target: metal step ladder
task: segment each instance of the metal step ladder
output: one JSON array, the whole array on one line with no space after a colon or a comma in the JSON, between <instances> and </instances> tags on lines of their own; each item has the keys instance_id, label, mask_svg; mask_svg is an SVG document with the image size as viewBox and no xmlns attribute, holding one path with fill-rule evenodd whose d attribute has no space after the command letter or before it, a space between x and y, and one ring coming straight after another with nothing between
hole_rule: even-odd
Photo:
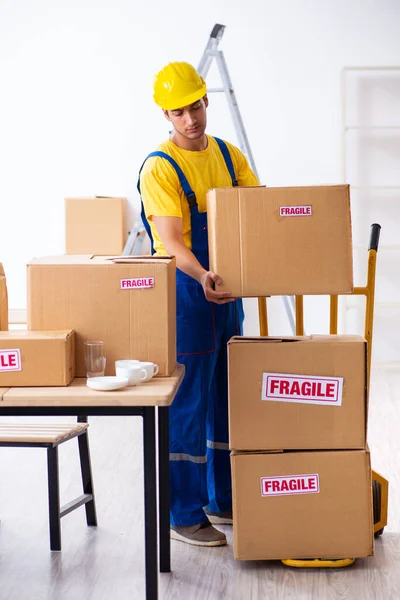
<instances>
[{"instance_id":1,"label":"metal step ladder","mask_svg":"<svg viewBox=\"0 0 400 600\"><path fill-rule=\"evenodd\" d=\"M219 44L221 40L225 29L225 25L216 24L213 29L197 70L205 80L214 58L218 68L222 83L222 88L207 88L207 93L224 93L226 97L235 129L240 149L246 156L253 171L259 179L257 170L237 101L223 52L219 48ZM295 322L295 300L293 296L282 296L284 306L292 333L295 334L296 329Z\"/></svg>"},{"instance_id":2,"label":"metal step ladder","mask_svg":"<svg viewBox=\"0 0 400 600\"><path fill-rule=\"evenodd\" d=\"M140 254L140 251L147 234L144 227L140 219L134 223L134 225L129 233L128 238L122 253L122 256L136 256Z\"/></svg>"},{"instance_id":3,"label":"metal step ladder","mask_svg":"<svg viewBox=\"0 0 400 600\"><path fill-rule=\"evenodd\" d=\"M222 82L222 88L207 88L207 94L212 93L225 93L233 122L238 140L240 149L247 157L253 171L259 179L257 170L242 119L223 52L218 47L221 40L225 29L225 25L216 24L213 29L197 70L202 77L206 79L213 60L215 58Z\"/></svg>"}]
</instances>

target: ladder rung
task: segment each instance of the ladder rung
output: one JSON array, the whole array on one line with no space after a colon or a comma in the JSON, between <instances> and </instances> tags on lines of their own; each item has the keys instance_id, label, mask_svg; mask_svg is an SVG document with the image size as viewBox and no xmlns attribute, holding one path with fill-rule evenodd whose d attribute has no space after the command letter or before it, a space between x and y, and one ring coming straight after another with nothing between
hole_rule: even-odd
<instances>
[{"instance_id":1,"label":"ladder rung","mask_svg":"<svg viewBox=\"0 0 400 600\"><path fill-rule=\"evenodd\" d=\"M207 93L215 93L219 92L218 93L226 91L223 89L225 88L210 88L212 89L207 89Z\"/></svg>"}]
</instances>

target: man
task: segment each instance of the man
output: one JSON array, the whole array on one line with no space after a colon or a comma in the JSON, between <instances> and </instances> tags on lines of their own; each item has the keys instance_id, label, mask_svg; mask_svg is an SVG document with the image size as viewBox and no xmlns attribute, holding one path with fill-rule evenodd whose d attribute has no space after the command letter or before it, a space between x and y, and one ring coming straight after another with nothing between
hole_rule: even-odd
<instances>
[{"instance_id":1,"label":"man","mask_svg":"<svg viewBox=\"0 0 400 600\"><path fill-rule=\"evenodd\" d=\"M242 334L243 312L241 300L232 299L230 292L218 292L219 276L209 270L207 228L206 193L210 188L259 185L240 149L205 134L208 102L205 82L190 64L180 62L168 64L155 77L154 98L172 127L171 137L147 158L141 170L138 186L142 197L142 218L151 239L153 253L175 255L177 264L177 358L186 368L184 380L170 410L171 522L171 537L193 545L218 546L226 544L226 536L211 524L232 524L232 506L228 435L227 362L227 343L233 335Z\"/></svg>"}]
</instances>

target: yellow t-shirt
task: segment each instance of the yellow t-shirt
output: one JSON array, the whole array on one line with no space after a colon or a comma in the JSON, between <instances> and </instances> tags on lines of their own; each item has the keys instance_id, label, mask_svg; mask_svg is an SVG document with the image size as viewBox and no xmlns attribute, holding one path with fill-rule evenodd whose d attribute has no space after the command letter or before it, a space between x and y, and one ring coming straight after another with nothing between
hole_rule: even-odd
<instances>
[{"instance_id":1,"label":"yellow t-shirt","mask_svg":"<svg viewBox=\"0 0 400 600\"><path fill-rule=\"evenodd\" d=\"M151 157L146 162L143 168L140 179L141 194L146 216L150 224L156 253L160 255L167 254L152 220L153 216L168 216L181 217L183 221L183 232L185 245L191 249L191 231L190 208L175 170L167 160L161 157ZM229 187L233 184L218 144L213 137L208 136L208 147L202 151L191 151L180 148L169 140L161 144L157 150L164 152L172 157L181 168L196 196L199 212L206 212L206 194L211 188ZM240 150L231 144L227 143L239 186L250 186L259 185L258 179L250 168L246 158Z\"/></svg>"}]
</instances>

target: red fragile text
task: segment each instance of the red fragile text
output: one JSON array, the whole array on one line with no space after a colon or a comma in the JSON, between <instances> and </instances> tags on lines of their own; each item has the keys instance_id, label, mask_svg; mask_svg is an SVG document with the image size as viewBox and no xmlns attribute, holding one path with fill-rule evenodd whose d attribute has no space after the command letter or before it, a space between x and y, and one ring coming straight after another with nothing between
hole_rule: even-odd
<instances>
[{"instance_id":1,"label":"red fragile text","mask_svg":"<svg viewBox=\"0 0 400 600\"><path fill-rule=\"evenodd\" d=\"M271 477L261 478L261 488L262 496L272 496L289 494L318 493L319 491L319 478L318 474L308 474L306 475Z\"/></svg>"},{"instance_id":2,"label":"red fragile text","mask_svg":"<svg viewBox=\"0 0 400 600\"><path fill-rule=\"evenodd\" d=\"M312 214L312 207L310 206L283 206L281 207L280 208L280 216L311 216Z\"/></svg>"},{"instance_id":3,"label":"red fragile text","mask_svg":"<svg viewBox=\"0 0 400 600\"><path fill-rule=\"evenodd\" d=\"M20 351L19 349L8 349L6 350L0 350L0 371L14 371L21 370Z\"/></svg>"},{"instance_id":4,"label":"red fragile text","mask_svg":"<svg viewBox=\"0 0 400 600\"><path fill-rule=\"evenodd\" d=\"M343 378L339 377L325 377L291 374L269 373L263 373L262 399L265 400L295 402L323 404L328 404L340 406L342 401Z\"/></svg>"},{"instance_id":5,"label":"red fragile text","mask_svg":"<svg viewBox=\"0 0 400 600\"><path fill-rule=\"evenodd\" d=\"M273 395L276 391L279 395L300 396L308 397L309 396L325 398L335 398L335 383L312 381L298 381L296 380L292 381L280 379L271 379L270 384L270 390Z\"/></svg>"},{"instance_id":6,"label":"red fragile text","mask_svg":"<svg viewBox=\"0 0 400 600\"><path fill-rule=\"evenodd\" d=\"M154 287L154 277L149 277L145 278L140 278L122 279L120 283L121 283L121 289L139 289L150 288Z\"/></svg>"}]
</instances>

